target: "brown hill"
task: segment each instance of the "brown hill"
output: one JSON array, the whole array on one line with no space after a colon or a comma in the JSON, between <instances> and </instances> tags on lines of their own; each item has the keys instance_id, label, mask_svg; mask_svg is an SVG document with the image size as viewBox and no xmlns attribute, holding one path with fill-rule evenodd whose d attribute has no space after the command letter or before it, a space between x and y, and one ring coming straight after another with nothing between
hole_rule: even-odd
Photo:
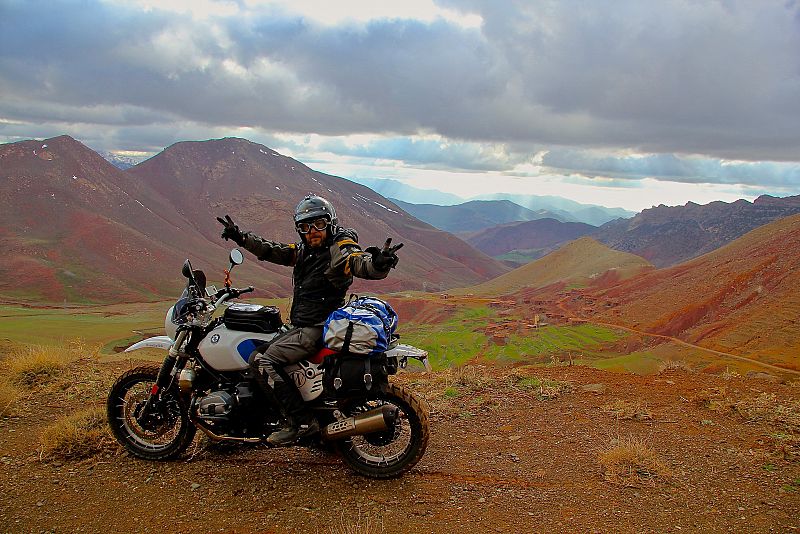
<instances>
[{"instance_id":1,"label":"brown hill","mask_svg":"<svg viewBox=\"0 0 800 534\"><path fill-rule=\"evenodd\" d=\"M191 257L196 267L205 269L211 280L218 280L231 244L220 240L216 215L230 213L242 226L279 239L296 240L291 221L292 207L310 190L327 196L339 207L342 223L358 228L363 244L380 244L388 235L406 243L399 267L386 282L370 285L371 290L438 288L472 284L504 272L507 268L451 235L421 223L366 187L316 172L265 147L239 139L177 144L131 171L121 171L93 151L66 135L44 141L26 141L0 146L0 238L6 252L0 260L0 294L10 301L80 302L136 301L173 296L182 284L179 270L184 258ZM291 290L290 269L262 262L248 261L238 272L237 281L256 285L263 296L288 294Z\"/></svg>"},{"instance_id":2,"label":"brown hill","mask_svg":"<svg viewBox=\"0 0 800 534\"><path fill-rule=\"evenodd\" d=\"M561 244L576 239L589 233L597 228L584 223L570 222L563 222L550 218L544 218L536 220L522 222L518 221L496 226L472 234L465 240L479 250L491 256L498 256L516 250L539 251L541 256L549 252Z\"/></svg>"},{"instance_id":3,"label":"brown hill","mask_svg":"<svg viewBox=\"0 0 800 534\"><path fill-rule=\"evenodd\" d=\"M44 141L26 141L0 146L0 235L5 253L0 259L0 292L6 296L56 301L139 300L175 292L175 279L183 259L200 251L210 259L226 258L223 248L190 231L191 226L186 219L176 212L168 200L141 181L133 180L94 152L67 135Z\"/></svg>"},{"instance_id":4,"label":"brown hill","mask_svg":"<svg viewBox=\"0 0 800 534\"><path fill-rule=\"evenodd\" d=\"M580 287L612 270L619 279L624 279L652 267L650 263L635 255L613 250L588 237L583 237L566 245L542 258L482 284L452 292L456 294L466 294L471 293L477 295L496 296L509 294L525 288L538 288L561 282Z\"/></svg>"},{"instance_id":5,"label":"brown hill","mask_svg":"<svg viewBox=\"0 0 800 534\"><path fill-rule=\"evenodd\" d=\"M683 206L668 207L663 205L645 210L630 219L619 219L607 223L591 236L615 249L633 253L646 258L658 267L671 266L714 250L756 228L780 218L800 213L800 196L780 198L764 195L751 202L742 199L732 203L718 201L703 205L690 202Z\"/></svg>"},{"instance_id":6,"label":"brown hill","mask_svg":"<svg viewBox=\"0 0 800 534\"><path fill-rule=\"evenodd\" d=\"M340 224L356 229L363 246L382 244L388 236L405 244L398 267L386 281L358 283L353 288L365 287L386 291L403 289L444 288L472 284L506 272L508 268L456 238L410 216L390 201L366 187L341 178L314 171L301 163L262 146L243 139L228 139L178 143L126 172L152 187L176 206L177 210L191 220L196 229L210 240L219 241L219 225L214 217L227 213L244 229L251 230L267 238L291 242L298 240L292 222L293 210L297 202L308 192L323 195L335 205ZM279 267L281 273L288 274L288 269Z\"/></svg>"},{"instance_id":7,"label":"brown hill","mask_svg":"<svg viewBox=\"0 0 800 534\"><path fill-rule=\"evenodd\" d=\"M800 312L800 215L794 215L763 226L715 251L680 265L643 274L602 292L602 296L620 304L611 310L602 312L598 317L650 332L679 337L690 342L718 350L739 354L771 363L799 369L800 339L797 335Z\"/></svg>"}]
</instances>

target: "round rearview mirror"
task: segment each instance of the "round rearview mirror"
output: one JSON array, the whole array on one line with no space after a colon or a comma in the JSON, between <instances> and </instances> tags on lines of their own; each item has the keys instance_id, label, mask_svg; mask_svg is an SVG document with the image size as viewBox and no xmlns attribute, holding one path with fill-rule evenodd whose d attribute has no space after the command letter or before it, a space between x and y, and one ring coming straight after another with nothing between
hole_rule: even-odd
<instances>
[{"instance_id":1,"label":"round rearview mirror","mask_svg":"<svg viewBox=\"0 0 800 534\"><path fill-rule=\"evenodd\" d=\"M242 252L238 249L232 249L230 253L230 260L231 264L238 265L242 263L243 263L244 258Z\"/></svg>"},{"instance_id":2,"label":"round rearview mirror","mask_svg":"<svg viewBox=\"0 0 800 534\"><path fill-rule=\"evenodd\" d=\"M184 263L182 269L182 274L187 278L191 279L193 276L193 270L190 261L187 259Z\"/></svg>"}]
</instances>

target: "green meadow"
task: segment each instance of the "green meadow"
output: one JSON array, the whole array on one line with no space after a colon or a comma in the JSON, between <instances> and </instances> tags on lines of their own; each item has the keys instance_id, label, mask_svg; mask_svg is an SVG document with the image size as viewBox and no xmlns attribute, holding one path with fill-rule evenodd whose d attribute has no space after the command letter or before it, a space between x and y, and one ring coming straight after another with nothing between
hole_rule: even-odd
<instances>
[{"instance_id":1,"label":"green meadow","mask_svg":"<svg viewBox=\"0 0 800 534\"><path fill-rule=\"evenodd\" d=\"M62 346L74 341L80 341L87 346L99 348L102 355L116 354L120 347L125 347L145 337L163 335L165 316L173 301L157 302L125 304L102 306L33 308L14 306L0 306L0 342L9 344ZM272 299L266 300L258 299L258 303L274 305L284 308L285 300Z\"/></svg>"},{"instance_id":2,"label":"green meadow","mask_svg":"<svg viewBox=\"0 0 800 534\"><path fill-rule=\"evenodd\" d=\"M111 353L115 343L131 339L139 339L144 335L159 335L163 333L164 316L171 303L152 303L72 308L27 308L0 306L0 338L12 343L50 345L60 345L78 339L91 346L104 346L103 352Z\"/></svg>"},{"instance_id":3,"label":"green meadow","mask_svg":"<svg viewBox=\"0 0 800 534\"><path fill-rule=\"evenodd\" d=\"M547 325L537 329L528 327L526 319L486 306L464 307L447 321L433 324L408 322L400 324L401 341L428 350L433 368L442 369L460 366L470 361L496 362L508 364L547 364L571 362L609 370L639 373L654 372L663 360L672 359L694 360L691 354L675 354L671 348L668 355L661 350L622 354L612 351L610 347L628 335L624 332L586 323L570 325ZM102 356L113 356L123 348L145 337L163 335L164 315L172 302L160 302L65 308L30 308L15 306L0 306L0 346L31 345L65 346L77 341L88 347L97 348ZM287 299L258 300L261 304L278 305L285 317L287 310Z\"/></svg>"},{"instance_id":4,"label":"green meadow","mask_svg":"<svg viewBox=\"0 0 800 534\"><path fill-rule=\"evenodd\" d=\"M572 359L574 363L591 364L596 361L619 355L607 351L605 347L623 338L626 334L612 329L586 324L557 326L553 325L544 326L537 329L524 327L525 321L517 317L499 314L494 310L487 307L478 307L465 310L447 321L439 324L413 324L401 325L401 340L427 350L434 368L454 367L475 359L513 363L544 364ZM486 326L493 323L502 325L502 342L485 334Z\"/></svg>"}]
</instances>

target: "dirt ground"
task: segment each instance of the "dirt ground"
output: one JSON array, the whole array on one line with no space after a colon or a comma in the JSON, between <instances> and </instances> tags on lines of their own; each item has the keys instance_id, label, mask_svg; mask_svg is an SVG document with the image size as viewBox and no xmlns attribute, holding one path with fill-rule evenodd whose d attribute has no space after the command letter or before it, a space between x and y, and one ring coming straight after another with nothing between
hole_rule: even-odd
<instances>
[{"instance_id":1,"label":"dirt ground","mask_svg":"<svg viewBox=\"0 0 800 534\"><path fill-rule=\"evenodd\" d=\"M340 532L344 533L521 532L792 532L800 530L800 464L795 436L767 418L730 409L729 399L751 400L766 392L778 400L800 398L800 387L737 377L727 379L679 370L646 377L605 372L582 367L553 367L517 370L476 367L456 375L426 377L410 374L399 377L430 398L432 437L422 461L402 479L376 482L353 474L331 452L298 448L274 449L252 446L208 446L199 436L187 455L175 462L154 463L133 459L116 447L81 461L40 456L39 436L43 427L74 411L102 403L103 391L84 399L50 390L48 395L32 394L20 415L0 421L0 532L130 532L229 533ZM660 466L612 479L599 456L619 442L639 442L657 457ZM554 380L558 390L551 394L543 387L528 387L531 377ZM101 383L128 368L119 363L102 370Z\"/></svg>"}]
</instances>

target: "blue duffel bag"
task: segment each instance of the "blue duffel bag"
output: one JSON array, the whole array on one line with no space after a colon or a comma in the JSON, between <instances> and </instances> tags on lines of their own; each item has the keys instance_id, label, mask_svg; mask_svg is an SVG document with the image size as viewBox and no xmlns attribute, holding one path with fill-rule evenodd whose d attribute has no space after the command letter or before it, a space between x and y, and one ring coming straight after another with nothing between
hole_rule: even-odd
<instances>
[{"instance_id":1,"label":"blue duffel bag","mask_svg":"<svg viewBox=\"0 0 800 534\"><path fill-rule=\"evenodd\" d=\"M331 313L324 325L323 336L325 347L340 352L370 356L375 356L381 354L387 350L397 326L397 315L391 306L384 301L375 297L366 296L353 299L344 306Z\"/></svg>"}]
</instances>

